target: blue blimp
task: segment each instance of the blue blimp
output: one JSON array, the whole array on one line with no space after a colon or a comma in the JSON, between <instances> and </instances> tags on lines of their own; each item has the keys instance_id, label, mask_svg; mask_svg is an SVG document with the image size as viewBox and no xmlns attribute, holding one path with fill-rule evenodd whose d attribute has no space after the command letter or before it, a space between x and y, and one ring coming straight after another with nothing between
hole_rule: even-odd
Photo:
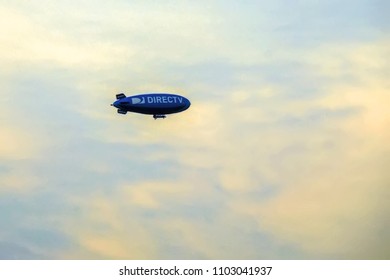
<instances>
[{"instance_id":1,"label":"blue blimp","mask_svg":"<svg viewBox=\"0 0 390 280\"><path fill-rule=\"evenodd\" d=\"M117 108L117 112L120 114L127 114L127 112L131 112L143 114L153 115L153 119L161 118L165 118L167 114L171 114L181 112L188 109L191 105L190 101L186 98L182 96L176 94L162 93L152 93L140 94L127 97L124 93L116 94L116 101L111 105Z\"/></svg>"}]
</instances>

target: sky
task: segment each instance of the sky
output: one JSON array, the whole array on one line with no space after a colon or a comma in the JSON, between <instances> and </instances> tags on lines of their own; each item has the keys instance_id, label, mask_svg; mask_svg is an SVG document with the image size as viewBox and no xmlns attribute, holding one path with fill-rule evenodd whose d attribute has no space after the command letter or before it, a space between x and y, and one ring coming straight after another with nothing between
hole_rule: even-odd
<instances>
[{"instance_id":1,"label":"sky","mask_svg":"<svg viewBox=\"0 0 390 280\"><path fill-rule=\"evenodd\" d=\"M0 200L0 259L389 259L390 167L390 68L388 59L390 52L388 0L288 1L223 0L207 1L91 1L0 1ZM156 121L150 116L138 114L119 115L110 105L120 91L128 95L146 92L169 92L186 96L193 104L187 111Z\"/></svg>"}]
</instances>

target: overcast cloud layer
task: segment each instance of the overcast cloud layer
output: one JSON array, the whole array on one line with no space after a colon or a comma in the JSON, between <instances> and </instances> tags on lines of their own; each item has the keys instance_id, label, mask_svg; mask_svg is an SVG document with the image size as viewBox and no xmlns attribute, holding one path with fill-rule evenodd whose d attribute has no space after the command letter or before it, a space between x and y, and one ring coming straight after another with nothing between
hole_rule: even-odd
<instances>
[{"instance_id":1,"label":"overcast cloud layer","mask_svg":"<svg viewBox=\"0 0 390 280\"><path fill-rule=\"evenodd\" d=\"M0 259L389 259L390 110L389 23L384 11L389 9L386 1L249 1L50 1L0 1L0 105ZM169 92L181 94L191 100L192 106L185 112L155 121L149 116L133 114L119 115L110 105L120 91L129 95L144 92Z\"/></svg>"}]
</instances>

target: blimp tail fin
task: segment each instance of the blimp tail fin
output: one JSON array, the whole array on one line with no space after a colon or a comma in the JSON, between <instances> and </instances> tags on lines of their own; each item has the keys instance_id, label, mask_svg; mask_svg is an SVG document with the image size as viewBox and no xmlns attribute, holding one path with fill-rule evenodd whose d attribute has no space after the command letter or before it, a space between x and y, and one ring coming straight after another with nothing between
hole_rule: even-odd
<instances>
[{"instance_id":1,"label":"blimp tail fin","mask_svg":"<svg viewBox=\"0 0 390 280\"><path fill-rule=\"evenodd\" d=\"M126 98L126 95L123 93L119 93L121 94L117 94L116 97L117 100L121 99Z\"/></svg>"}]
</instances>

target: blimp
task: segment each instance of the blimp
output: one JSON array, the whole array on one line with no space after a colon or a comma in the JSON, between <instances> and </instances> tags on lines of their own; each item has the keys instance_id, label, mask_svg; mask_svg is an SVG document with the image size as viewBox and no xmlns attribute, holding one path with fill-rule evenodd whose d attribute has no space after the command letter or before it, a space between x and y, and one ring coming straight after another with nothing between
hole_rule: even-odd
<instances>
[{"instance_id":1,"label":"blimp","mask_svg":"<svg viewBox=\"0 0 390 280\"><path fill-rule=\"evenodd\" d=\"M169 114L178 113L187 110L191 105L190 101L186 98L182 96L176 94L166 93L147 93L127 96L123 93L116 94L116 101L111 104L113 106L117 108L117 113L122 114L126 114L129 112L152 115L155 120L159 118L164 119L168 113Z\"/></svg>"}]
</instances>

